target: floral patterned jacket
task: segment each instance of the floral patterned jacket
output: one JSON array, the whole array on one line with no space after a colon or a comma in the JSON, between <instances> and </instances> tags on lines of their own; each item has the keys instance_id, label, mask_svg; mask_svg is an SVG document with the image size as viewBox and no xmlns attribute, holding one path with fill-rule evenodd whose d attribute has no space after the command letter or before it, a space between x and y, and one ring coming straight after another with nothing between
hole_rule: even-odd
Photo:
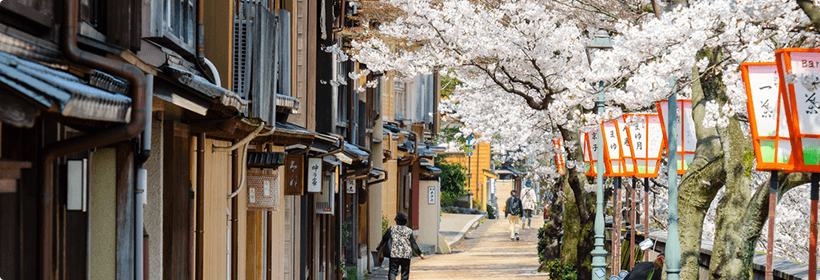
<instances>
[{"instance_id":1,"label":"floral patterned jacket","mask_svg":"<svg viewBox=\"0 0 820 280\"><path fill-rule=\"evenodd\" d=\"M401 225L394 225L389 227L383 236L379 247L384 246L384 256L391 258L396 258L409 259L413 257L413 252L421 256L421 252L413 236L413 231L408 227Z\"/></svg>"}]
</instances>

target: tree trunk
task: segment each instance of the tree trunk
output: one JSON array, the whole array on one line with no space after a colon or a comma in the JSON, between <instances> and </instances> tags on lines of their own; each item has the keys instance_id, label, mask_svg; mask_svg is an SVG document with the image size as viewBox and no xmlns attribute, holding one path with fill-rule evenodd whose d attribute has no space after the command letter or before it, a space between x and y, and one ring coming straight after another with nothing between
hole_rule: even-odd
<instances>
[{"instance_id":1,"label":"tree trunk","mask_svg":"<svg viewBox=\"0 0 820 280\"><path fill-rule=\"evenodd\" d=\"M564 234L561 246L561 253L562 265L572 264L576 266L579 280L591 278L591 252L594 247L595 192L586 192L587 178L583 172L579 172L577 168L566 168L567 183L564 188L566 199L564 206L564 220L569 222L564 224ZM583 150L580 146L579 132L561 128L562 137L567 145L568 158L576 160L582 164L583 155ZM576 145L570 149L569 145Z\"/></svg>"},{"instance_id":2,"label":"tree trunk","mask_svg":"<svg viewBox=\"0 0 820 280\"><path fill-rule=\"evenodd\" d=\"M680 181L679 192L679 229L682 257L680 279L698 279L701 241L705 214L717 193L723 186L723 179L725 175L723 167L723 155L717 130L713 128L697 127L696 134L698 141L694 160L690 165L689 170ZM698 79L692 85L692 112L695 123L701 123L705 116L705 105L706 101L701 83ZM697 79L699 72L698 68L693 68L692 75L693 79Z\"/></svg>"},{"instance_id":3,"label":"tree trunk","mask_svg":"<svg viewBox=\"0 0 820 280\"><path fill-rule=\"evenodd\" d=\"M543 252L543 262L545 263L552 260L561 258L561 253L560 232L563 225L563 203L564 197L559 194L563 191L563 187L565 184L565 179L561 179L549 189L553 194L548 211L550 220L545 223L542 238L546 243Z\"/></svg>"}]
</instances>

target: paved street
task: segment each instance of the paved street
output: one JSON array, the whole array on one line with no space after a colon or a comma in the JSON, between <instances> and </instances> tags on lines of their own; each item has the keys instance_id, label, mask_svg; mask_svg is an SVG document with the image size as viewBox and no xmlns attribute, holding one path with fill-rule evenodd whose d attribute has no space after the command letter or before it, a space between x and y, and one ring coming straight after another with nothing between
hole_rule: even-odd
<instances>
[{"instance_id":1,"label":"paved street","mask_svg":"<svg viewBox=\"0 0 820 280\"><path fill-rule=\"evenodd\" d=\"M429 256L424 260L413 258L411 266L411 279L547 279L546 274L537 273L538 264L536 247L537 243L537 228L544 224L542 219L533 219L533 229L521 230L521 240L517 242L510 242L509 237L509 229L508 222L502 218L498 220L487 220L477 228L466 235L464 241L454 248L452 254L438 254ZM386 279L386 271L380 270L370 279Z\"/></svg>"}]
</instances>

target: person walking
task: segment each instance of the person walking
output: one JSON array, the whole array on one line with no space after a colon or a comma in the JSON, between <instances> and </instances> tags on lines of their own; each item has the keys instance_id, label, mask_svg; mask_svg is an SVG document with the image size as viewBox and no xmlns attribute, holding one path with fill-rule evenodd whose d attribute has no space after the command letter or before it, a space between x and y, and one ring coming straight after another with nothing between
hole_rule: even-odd
<instances>
[{"instance_id":1,"label":"person walking","mask_svg":"<svg viewBox=\"0 0 820 280\"><path fill-rule=\"evenodd\" d=\"M532 215L537 206L536 195L535 190L531 186L530 181L527 181L527 186L522 190L522 194L521 198L523 203L524 214L523 212L522 228L531 229L531 225Z\"/></svg>"},{"instance_id":2,"label":"person walking","mask_svg":"<svg viewBox=\"0 0 820 280\"><path fill-rule=\"evenodd\" d=\"M388 280L395 280L401 266L401 280L409 280L411 258L413 257L413 252L417 253L421 259L425 259L425 257L419 248L414 238L412 229L406 226L408 217L406 213L399 212L394 219L397 225L390 226L383 236L378 248L382 248L384 256L389 257L389 269Z\"/></svg>"},{"instance_id":3,"label":"person walking","mask_svg":"<svg viewBox=\"0 0 820 280\"><path fill-rule=\"evenodd\" d=\"M519 239L518 226L520 218L523 214L522 205L521 199L516 196L517 192L514 190L510 191L511 197L507 199L505 206L505 218L509 220L510 226L510 237L511 241L518 241Z\"/></svg>"}]
</instances>

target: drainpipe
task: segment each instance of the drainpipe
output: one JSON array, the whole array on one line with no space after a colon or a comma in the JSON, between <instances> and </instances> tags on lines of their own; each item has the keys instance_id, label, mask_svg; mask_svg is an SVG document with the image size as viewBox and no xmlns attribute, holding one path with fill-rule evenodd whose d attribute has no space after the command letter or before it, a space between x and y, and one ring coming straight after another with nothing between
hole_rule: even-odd
<instances>
[{"instance_id":1,"label":"drainpipe","mask_svg":"<svg viewBox=\"0 0 820 280\"><path fill-rule=\"evenodd\" d=\"M135 188L135 226L134 230L135 244L135 279L140 280L144 279L145 257L144 252L144 206L146 202L147 170L142 167L150 156L151 148L152 118L146 118L145 125L142 135L141 148L139 152L136 156L136 166L137 174ZM152 106L153 86L154 76L151 74L146 74L147 87L146 94L146 105L144 110L146 116L150 116L152 112Z\"/></svg>"},{"instance_id":2,"label":"drainpipe","mask_svg":"<svg viewBox=\"0 0 820 280\"><path fill-rule=\"evenodd\" d=\"M388 172L384 169L376 167L372 167L372 169L382 172L384 174L384 178L380 179L375 180L377 181L367 182L366 185L369 186L387 181L385 180L388 180L389 176Z\"/></svg>"},{"instance_id":3,"label":"drainpipe","mask_svg":"<svg viewBox=\"0 0 820 280\"><path fill-rule=\"evenodd\" d=\"M42 181L40 187L40 207L38 216L39 240L38 254L41 256L38 262L40 269L39 279L48 280L56 277L52 260L54 253L54 190L53 163L56 159L72 153L131 139L139 135L144 128L146 116L144 111L146 91L146 80L143 72L135 66L113 60L80 50L77 46L78 22L77 8L79 0L70 0L65 6L63 18L65 28L61 45L64 55L72 62L104 71L127 79L130 83L132 94L131 122L127 124L118 126L108 130L64 140L50 144L43 148L43 154L40 160L40 177Z\"/></svg>"},{"instance_id":4,"label":"drainpipe","mask_svg":"<svg viewBox=\"0 0 820 280\"><path fill-rule=\"evenodd\" d=\"M416 161L420 156L419 155L419 150L420 138L419 134L413 131L408 131L408 132L413 134L415 138L415 143L414 152L410 154L410 160L403 164L399 164L399 166L404 166L409 165Z\"/></svg>"},{"instance_id":5,"label":"drainpipe","mask_svg":"<svg viewBox=\"0 0 820 280\"><path fill-rule=\"evenodd\" d=\"M218 77L219 77L212 63L206 59L204 54L205 50L204 37L204 5L203 0L196 0L197 9L196 13L197 27L196 32L197 40L197 44L196 59L195 63L199 71L201 71L204 77L217 86L221 86ZM209 70L214 71L212 72L216 75L216 79L209 76L202 66L203 65L209 66Z\"/></svg>"},{"instance_id":6,"label":"drainpipe","mask_svg":"<svg viewBox=\"0 0 820 280\"><path fill-rule=\"evenodd\" d=\"M203 279L204 256L203 252L204 246L204 242L203 238L204 234L204 206L205 162L205 157L206 133L200 133L197 138L197 167L196 183L197 185L195 195L196 203L196 209L195 214L196 218L195 237L195 259L190 260L190 265L196 270L192 273L196 275L195 279L199 280Z\"/></svg>"},{"instance_id":7,"label":"drainpipe","mask_svg":"<svg viewBox=\"0 0 820 280\"><path fill-rule=\"evenodd\" d=\"M319 158L323 158L323 157L337 154L343 151L345 143L344 139L342 136L336 135L335 134L331 136L333 136L337 138L340 142L340 146L338 149L316 156Z\"/></svg>"},{"instance_id":8,"label":"drainpipe","mask_svg":"<svg viewBox=\"0 0 820 280\"><path fill-rule=\"evenodd\" d=\"M368 163L369 167L366 169L362 169L357 171L346 173L340 175L340 178L344 178L342 182L348 182L346 181L361 179L367 177L369 173L373 168L372 161L372 152L364 147L359 148L367 152L368 152L369 156L368 159Z\"/></svg>"}]
</instances>

